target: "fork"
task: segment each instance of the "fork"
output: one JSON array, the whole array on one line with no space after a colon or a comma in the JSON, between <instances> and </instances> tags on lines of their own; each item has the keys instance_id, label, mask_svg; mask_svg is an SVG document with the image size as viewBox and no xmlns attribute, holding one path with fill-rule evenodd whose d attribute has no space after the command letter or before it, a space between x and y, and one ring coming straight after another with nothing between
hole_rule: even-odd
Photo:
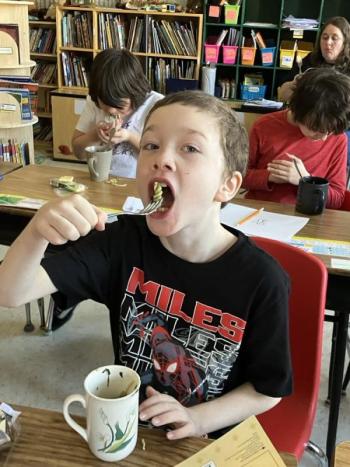
<instances>
[{"instance_id":1,"label":"fork","mask_svg":"<svg viewBox=\"0 0 350 467\"><path fill-rule=\"evenodd\" d=\"M296 62L298 66L299 70L299 74L303 73L302 72L302 59L298 54L296 57Z\"/></svg>"},{"instance_id":2,"label":"fork","mask_svg":"<svg viewBox=\"0 0 350 467\"><path fill-rule=\"evenodd\" d=\"M130 215L147 215L151 214L155 212L161 207L163 200L163 198L161 198L155 201L153 200L148 203L145 207L141 209L137 209L133 211L129 210L124 210L117 214L117 215L121 215L125 214Z\"/></svg>"}]
</instances>

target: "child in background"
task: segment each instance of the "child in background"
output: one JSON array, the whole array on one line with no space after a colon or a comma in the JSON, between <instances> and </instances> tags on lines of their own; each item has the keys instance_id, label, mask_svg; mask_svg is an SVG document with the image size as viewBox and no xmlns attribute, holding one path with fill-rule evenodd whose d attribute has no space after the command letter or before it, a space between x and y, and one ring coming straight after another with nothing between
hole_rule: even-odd
<instances>
[{"instance_id":1,"label":"child in background","mask_svg":"<svg viewBox=\"0 0 350 467\"><path fill-rule=\"evenodd\" d=\"M349 127L350 111L350 77L330 68L314 68L306 71L296 82L296 86L291 98L289 109L265 115L257 120L253 126L250 135L250 142L248 171L243 181L243 187L248 190L246 198L263 200L291 204L295 204L300 176L316 176L325 178L330 182L327 200L327 208L338 209L342 204L345 195L346 185L347 141L344 131Z\"/></svg>"},{"instance_id":2,"label":"child in background","mask_svg":"<svg viewBox=\"0 0 350 467\"><path fill-rule=\"evenodd\" d=\"M112 49L106 49L98 54L94 60L89 79L89 95L84 109L77 124L72 139L73 152L80 159L86 159L85 147L108 142L111 129L115 127L116 131L111 140L114 146L110 175L117 176L135 178L140 139L145 119L150 109L163 95L152 91L138 58L125 49L120 50Z\"/></svg>"},{"instance_id":3,"label":"child in background","mask_svg":"<svg viewBox=\"0 0 350 467\"><path fill-rule=\"evenodd\" d=\"M117 222L105 225L106 215L78 194L48 203L41 208L10 249L0 267L0 306L17 306L57 290L70 299L71 304L89 298L105 304L109 307L112 336L116 362L137 370L141 377L143 401L140 406L140 419L156 426L171 426L166 436L172 440L215 432L271 408L291 392L291 368L288 339L288 278L277 263L241 232L220 224L220 206L233 198L239 189L247 161L247 135L233 111L218 99L198 91L186 91L169 95L154 106L145 122L137 170L137 186L145 206L153 197L155 181L163 185L163 209L148 216L121 216ZM42 260L48 242L59 244L77 240L93 229L93 233L73 244L61 253Z\"/></svg>"}]
</instances>

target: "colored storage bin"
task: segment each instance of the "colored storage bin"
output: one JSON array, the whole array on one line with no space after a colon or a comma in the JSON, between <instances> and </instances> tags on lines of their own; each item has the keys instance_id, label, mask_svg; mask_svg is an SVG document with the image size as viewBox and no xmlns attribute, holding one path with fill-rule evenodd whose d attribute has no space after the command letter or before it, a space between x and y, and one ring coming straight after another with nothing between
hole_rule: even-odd
<instances>
[{"instance_id":1,"label":"colored storage bin","mask_svg":"<svg viewBox=\"0 0 350 467\"><path fill-rule=\"evenodd\" d=\"M244 65L253 65L255 60L256 48L252 47L241 47L241 63Z\"/></svg>"},{"instance_id":2,"label":"colored storage bin","mask_svg":"<svg viewBox=\"0 0 350 467\"><path fill-rule=\"evenodd\" d=\"M240 9L240 5L232 5L226 4L224 5L225 17L225 24L232 25L236 25L238 22L238 18Z\"/></svg>"},{"instance_id":3,"label":"colored storage bin","mask_svg":"<svg viewBox=\"0 0 350 467\"><path fill-rule=\"evenodd\" d=\"M220 48L222 46L216 44L218 37L214 36L208 36L204 45L205 49L205 62L208 63L218 63Z\"/></svg>"},{"instance_id":4,"label":"colored storage bin","mask_svg":"<svg viewBox=\"0 0 350 467\"><path fill-rule=\"evenodd\" d=\"M220 22L221 20L222 6L212 5L209 4L207 10L207 18L208 22L213 23Z\"/></svg>"},{"instance_id":5,"label":"colored storage bin","mask_svg":"<svg viewBox=\"0 0 350 467\"><path fill-rule=\"evenodd\" d=\"M262 66L272 66L274 62L274 59L276 47L267 47L269 48L264 48L260 49L261 55Z\"/></svg>"},{"instance_id":6,"label":"colored storage bin","mask_svg":"<svg viewBox=\"0 0 350 467\"><path fill-rule=\"evenodd\" d=\"M267 85L246 85L242 84L240 85L241 95L241 99L245 100L249 100L262 99L265 97L266 89Z\"/></svg>"},{"instance_id":7,"label":"colored storage bin","mask_svg":"<svg viewBox=\"0 0 350 467\"><path fill-rule=\"evenodd\" d=\"M280 67L285 68L289 68L289 69L293 67L294 58L295 54L295 43L292 41L282 41L280 47Z\"/></svg>"},{"instance_id":8,"label":"colored storage bin","mask_svg":"<svg viewBox=\"0 0 350 467\"><path fill-rule=\"evenodd\" d=\"M223 63L226 64L235 64L236 62L238 47L239 46L233 46L223 45Z\"/></svg>"},{"instance_id":9,"label":"colored storage bin","mask_svg":"<svg viewBox=\"0 0 350 467\"><path fill-rule=\"evenodd\" d=\"M304 59L313 49L313 43L309 42L299 41L297 43L297 47L296 56L302 58L300 59Z\"/></svg>"}]
</instances>

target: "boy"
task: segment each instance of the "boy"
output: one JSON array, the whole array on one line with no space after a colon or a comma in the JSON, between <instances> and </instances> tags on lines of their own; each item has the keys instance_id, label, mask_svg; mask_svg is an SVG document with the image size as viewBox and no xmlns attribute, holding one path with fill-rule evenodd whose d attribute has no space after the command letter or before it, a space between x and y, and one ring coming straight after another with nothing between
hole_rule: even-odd
<instances>
[{"instance_id":1,"label":"boy","mask_svg":"<svg viewBox=\"0 0 350 467\"><path fill-rule=\"evenodd\" d=\"M145 119L150 109L163 95L151 90L150 85L144 73L138 58L127 50L106 49L98 54L94 60L91 70L89 81L89 93L86 104L77 124L72 140L72 144L75 155L80 159L86 159L85 147L108 142L111 129L115 127L116 131L111 140L115 145L113 153L110 175L135 178L140 139Z\"/></svg>"},{"instance_id":2,"label":"boy","mask_svg":"<svg viewBox=\"0 0 350 467\"><path fill-rule=\"evenodd\" d=\"M327 208L337 209L341 206L345 195L346 185L347 142L344 132L349 127L350 109L350 78L331 68L308 69L297 81L296 87L291 99L289 109L265 115L255 122L250 135L250 151L248 169L242 185L248 190L246 198L264 200L290 204L295 204L300 176L312 175L328 179L329 185Z\"/></svg>"},{"instance_id":3,"label":"boy","mask_svg":"<svg viewBox=\"0 0 350 467\"><path fill-rule=\"evenodd\" d=\"M138 163L137 182L140 195L145 205L152 198L154 182L163 184L163 209L148 216L121 216L117 222L105 226L105 215L78 195L44 205L7 253L0 270L0 305L12 307L58 290L74 303L88 297L108 305L116 361L137 370L141 376L146 398L140 405L140 419L158 426L170 425L172 429L166 433L169 439L198 436L228 427L250 416L268 410L291 391L291 374L288 339L288 279L274 260L258 248L243 234L220 224L220 205L232 199L239 189L247 158L247 134L233 113L222 101L198 91L187 91L168 96L156 104L146 120ZM92 229L98 230L65 251L40 262L48 243L61 244L87 234ZM15 287L11 278L17 276Z\"/></svg>"}]
</instances>

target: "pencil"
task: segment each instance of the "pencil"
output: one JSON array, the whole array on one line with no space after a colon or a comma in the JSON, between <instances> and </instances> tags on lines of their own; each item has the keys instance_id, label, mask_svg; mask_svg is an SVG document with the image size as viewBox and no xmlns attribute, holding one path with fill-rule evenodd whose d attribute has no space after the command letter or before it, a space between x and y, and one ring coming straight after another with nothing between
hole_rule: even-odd
<instances>
[{"instance_id":1,"label":"pencil","mask_svg":"<svg viewBox=\"0 0 350 467\"><path fill-rule=\"evenodd\" d=\"M261 208L256 210L239 220L239 221L236 225L236 226L240 226L244 224L262 213L264 209L265 208Z\"/></svg>"}]
</instances>

